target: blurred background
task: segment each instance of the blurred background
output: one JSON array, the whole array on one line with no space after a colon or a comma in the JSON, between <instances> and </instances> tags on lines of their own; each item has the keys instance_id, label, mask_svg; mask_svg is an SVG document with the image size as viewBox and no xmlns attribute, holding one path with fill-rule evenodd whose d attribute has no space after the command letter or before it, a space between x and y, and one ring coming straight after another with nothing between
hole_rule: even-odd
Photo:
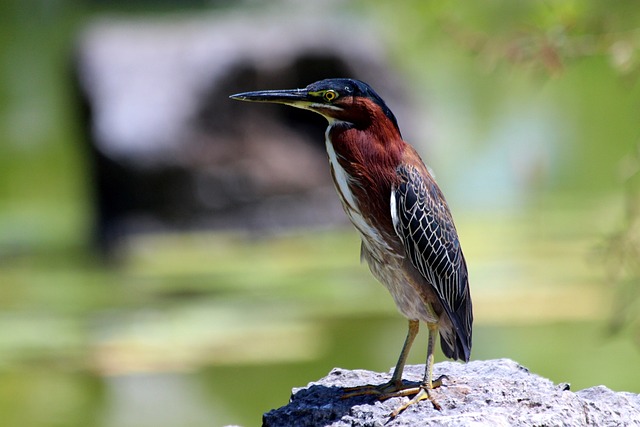
<instances>
[{"instance_id":1,"label":"blurred background","mask_svg":"<svg viewBox=\"0 0 640 427\"><path fill-rule=\"evenodd\" d=\"M370 82L395 112L405 139L413 143L434 171L452 209L469 266L475 315L473 360L508 357L555 382L568 382L574 390L602 384L619 391L640 392L639 264L640 250L640 8L632 1L477 2L421 1L210 1L4 0L0 5L0 411L5 426L170 426L257 425L266 411L287 403L291 390L325 375L335 366L388 371L396 361L407 327L386 291L359 262L359 240L342 213L331 184L323 146L323 118L285 107L234 103L226 97L239 91L300 87L325 77L352 76ZM409 363L424 363L427 337L419 337Z\"/></svg>"}]
</instances>

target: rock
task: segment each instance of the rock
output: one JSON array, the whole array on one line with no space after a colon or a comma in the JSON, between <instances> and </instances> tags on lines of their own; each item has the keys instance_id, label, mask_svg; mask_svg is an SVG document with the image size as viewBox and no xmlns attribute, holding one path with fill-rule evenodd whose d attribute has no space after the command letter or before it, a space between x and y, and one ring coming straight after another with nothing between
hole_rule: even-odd
<instances>
[{"instance_id":1,"label":"rock","mask_svg":"<svg viewBox=\"0 0 640 427\"><path fill-rule=\"evenodd\" d=\"M614 392L602 385L572 393L567 383L558 384L532 373L526 368L508 359L474 361L467 364L443 362L434 365L434 377L447 374L443 386L433 391L433 396L443 408L439 411L427 400L411 406L392 420L388 415L408 398L404 397L389 399L381 402L370 396L342 399L342 388L370 384L378 384L388 380L391 375L361 370L333 369L328 376L303 388L294 389L290 403L263 415L263 427L288 426L489 426L640 426L640 395L626 392ZM405 367L403 379L419 382L424 374L424 364Z\"/></svg>"}]
</instances>

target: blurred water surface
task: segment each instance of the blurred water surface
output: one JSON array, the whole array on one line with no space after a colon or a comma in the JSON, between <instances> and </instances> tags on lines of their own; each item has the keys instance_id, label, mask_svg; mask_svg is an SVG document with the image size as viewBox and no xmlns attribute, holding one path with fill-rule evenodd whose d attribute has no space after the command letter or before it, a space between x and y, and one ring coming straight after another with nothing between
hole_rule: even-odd
<instances>
[{"instance_id":1,"label":"blurred water surface","mask_svg":"<svg viewBox=\"0 0 640 427\"><path fill-rule=\"evenodd\" d=\"M105 268L78 253L18 255L3 266L1 338L0 408L9 425L199 426L232 423L255 426L263 412L286 403L292 387L302 386L328 373L335 366L389 371L395 361L405 333L405 320L396 312L390 297L358 261L358 239L352 230L327 230L257 238L233 234L184 234L147 236L132 240L120 267ZM640 357L629 335L608 336L604 323L609 314L611 296L600 283L593 257L594 235L582 231L591 219L574 211L568 224L562 212L543 218L533 213L525 217L462 217L457 220L471 272L475 314L473 359L509 357L556 382L569 382L574 390L605 383L611 389L640 392L640 373L635 369ZM421 335L411 354L410 363L424 363L427 336Z\"/></svg>"},{"instance_id":2,"label":"blurred water surface","mask_svg":"<svg viewBox=\"0 0 640 427\"><path fill-rule=\"evenodd\" d=\"M396 361L407 327L386 291L359 262L359 243L352 229L292 230L284 234L203 233L146 235L129 239L112 264L104 264L88 245L92 215L87 155L80 134L80 120L69 73L75 38L88 19L115 12L125 15L183 10L170 2L9 1L0 3L0 425L12 426L195 427L230 424L257 425L263 412L287 403L291 390L323 376L335 367L389 370ZM274 2L270 13L299 8L330 26L356 19L374 27L407 86L415 117L397 117L406 138L414 144L433 168L451 206L469 265L475 314L473 360L508 357L555 382L570 382L573 390L603 384L615 390L640 392L638 329L626 327L613 336L608 327L617 300L638 301L638 260L624 244L619 250L631 272L626 293L615 293L601 252L608 235L619 231L633 250L639 209L631 209L640 197L622 183L639 174L638 145L640 108L638 7L632 2L469 2L465 5L417 0L402 6L389 2ZM414 346L409 363L424 363L426 339L423 332ZM197 12L223 13L230 4L214 5L189 2ZM245 2L236 12L264 13L259 2Z\"/></svg>"}]
</instances>

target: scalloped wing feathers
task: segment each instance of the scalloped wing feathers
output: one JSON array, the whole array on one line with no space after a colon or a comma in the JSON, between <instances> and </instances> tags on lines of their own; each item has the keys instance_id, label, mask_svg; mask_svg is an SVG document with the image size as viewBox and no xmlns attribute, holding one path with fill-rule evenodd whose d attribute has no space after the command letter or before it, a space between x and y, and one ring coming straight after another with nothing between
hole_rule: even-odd
<instances>
[{"instance_id":1,"label":"scalloped wing feathers","mask_svg":"<svg viewBox=\"0 0 640 427\"><path fill-rule=\"evenodd\" d=\"M441 346L446 356L456 359L468 360L470 355L472 314L467 268L453 220L445 199L437 185L430 175L409 164L401 164L397 169L399 181L392 189L391 198L391 215L394 228L401 241L412 264L433 288L453 327L454 331L441 330Z\"/></svg>"}]
</instances>

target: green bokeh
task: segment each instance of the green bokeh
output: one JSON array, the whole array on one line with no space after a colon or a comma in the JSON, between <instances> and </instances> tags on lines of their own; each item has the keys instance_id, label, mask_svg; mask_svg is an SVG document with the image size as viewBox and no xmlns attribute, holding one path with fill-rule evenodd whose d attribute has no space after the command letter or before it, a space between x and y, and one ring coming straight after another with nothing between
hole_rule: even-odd
<instances>
[{"instance_id":1,"label":"green bokeh","mask_svg":"<svg viewBox=\"0 0 640 427\"><path fill-rule=\"evenodd\" d=\"M0 411L3 425L38 426L109 426L257 424L261 413L286 403L292 387L302 386L336 367L388 370L394 363L407 327L384 290L358 262L358 241L352 230L293 230L289 235L258 238L238 234L202 233L138 237L124 248L118 266L103 265L90 248L91 205L85 142L81 140L78 110L70 77L75 37L86 22L105 13L142 16L184 11L171 2L8 1L0 3ZM615 297L599 250L608 235L625 229L625 198L624 177L640 138L640 11L633 2L593 1L494 1L482 2L414 1L402 3L375 1L334 2L309 11L331 26L357 19L378 31L380 41L409 90L407 99L424 113L427 126L399 116L402 129L433 167L451 204L470 268L476 313L473 359L509 357L556 382L571 382L573 390L604 384L616 390L639 392L637 329L626 327L616 336L606 333ZM240 5L254 13L281 13L282 8L249 2ZM423 363L426 337L420 336L409 363ZM189 11L210 11L204 2L189 2ZM639 295L632 280L628 300Z\"/></svg>"}]
</instances>

